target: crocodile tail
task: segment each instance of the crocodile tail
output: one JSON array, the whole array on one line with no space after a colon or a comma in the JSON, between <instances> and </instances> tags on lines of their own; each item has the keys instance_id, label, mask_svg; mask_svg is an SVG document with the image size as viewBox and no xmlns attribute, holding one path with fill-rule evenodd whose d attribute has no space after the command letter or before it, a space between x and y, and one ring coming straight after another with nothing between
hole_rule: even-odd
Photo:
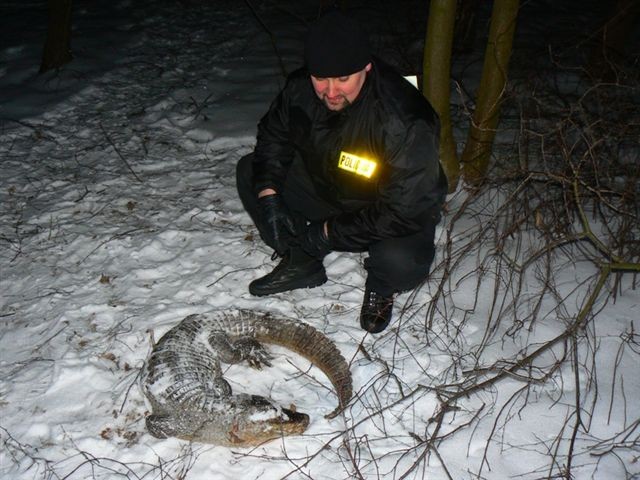
<instances>
[{"instance_id":1,"label":"crocodile tail","mask_svg":"<svg viewBox=\"0 0 640 480\"><path fill-rule=\"evenodd\" d=\"M244 310L239 313L246 320L253 324L253 332L256 338L260 342L280 345L301 355L321 369L331 382L335 389L338 397L338 407L326 416L326 418L334 418L346 407L352 396L352 380L349 365L333 342L317 329L303 322L283 317L275 317L268 313Z\"/></svg>"}]
</instances>

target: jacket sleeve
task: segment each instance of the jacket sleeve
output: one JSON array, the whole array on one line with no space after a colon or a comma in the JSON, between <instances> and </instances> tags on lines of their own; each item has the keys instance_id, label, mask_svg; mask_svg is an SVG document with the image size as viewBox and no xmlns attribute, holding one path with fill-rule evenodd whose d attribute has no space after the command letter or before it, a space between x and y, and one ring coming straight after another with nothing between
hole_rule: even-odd
<instances>
[{"instance_id":1,"label":"jacket sleeve","mask_svg":"<svg viewBox=\"0 0 640 480\"><path fill-rule=\"evenodd\" d=\"M294 155L294 148L290 139L289 122L289 106L287 86L284 88L272 103L267 113L263 116L258 125L258 131L253 163L254 179L254 188L257 193L266 188L272 188L277 191L281 191L288 170Z\"/></svg>"},{"instance_id":2,"label":"jacket sleeve","mask_svg":"<svg viewBox=\"0 0 640 480\"><path fill-rule=\"evenodd\" d=\"M379 182L379 195L377 200L370 205L354 212L343 213L329 220L329 237L332 245L336 250L356 251L365 249L371 244L382 239L406 236L424 230L427 225L434 225L439 222L441 209L445 199L447 188L446 179L439 162L438 146L439 142L439 129L437 121L432 124L421 118L410 126L402 134L387 140L385 172Z\"/></svg>"}]
</instances>

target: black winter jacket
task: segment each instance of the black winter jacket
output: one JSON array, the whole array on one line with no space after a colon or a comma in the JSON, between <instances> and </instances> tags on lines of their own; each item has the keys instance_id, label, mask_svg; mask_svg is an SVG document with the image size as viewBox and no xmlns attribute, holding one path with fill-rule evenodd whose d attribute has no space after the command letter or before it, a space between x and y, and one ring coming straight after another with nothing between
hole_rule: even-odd
<instances>
[{"instance_id":1,"label":"black winter jacket","mask_svg":"<svg viewBox=\"0 0 640 480\"><path fill-rule=\"evenodd\" d=\"M361 251L380 239L406 236L423 230L438 223L447 187L438 154L439 124L437 115L422 94L390 67L375 59L361 91L354 103L339 112L330 111L315 94L307 71L301 68L290 75L285 86L259 124L254 159L254 183L257 192L270 187L282 193L287 172L295 155L300 156L319 194L342 212L328 221L330 243L335 250ZM370 178L358 173L354 166L357 158L373 161L377 164Z\"/></svg>"}]
</instances>

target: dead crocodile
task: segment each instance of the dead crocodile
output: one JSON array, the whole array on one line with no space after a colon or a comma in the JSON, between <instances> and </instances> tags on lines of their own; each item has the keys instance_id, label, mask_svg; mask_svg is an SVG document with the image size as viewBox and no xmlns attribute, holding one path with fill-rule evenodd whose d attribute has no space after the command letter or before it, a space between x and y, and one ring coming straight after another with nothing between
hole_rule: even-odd
<instances>
[{"instance_id":1,"label":"dead crocodile","mask_svg":"<svg viewBox=\"0 0 640 480\"><path fill-rule=\"evenodd\" d=\"M229 384L222 376L221 362L231 364L246 361L255 369L269 364L269 356L260 342L283 346L305 357L324 372L333 384L338 397L338 407L325 417L334 418L345 407L352 395L352 382L348 364L333 343L316 329L300 321L274 317L266 313L247 310L230 310L207 315L197 314L188 316L164 335L154 347L142 373L141 382L143 390L152 407L152 414L145 419L148 431L157 438L177 437L185 440L232 446L254 445L285 435L301 434L308 427L309 415L280 407L268 398L247 394L233 394Z\"/></svg>"}]
</instances>

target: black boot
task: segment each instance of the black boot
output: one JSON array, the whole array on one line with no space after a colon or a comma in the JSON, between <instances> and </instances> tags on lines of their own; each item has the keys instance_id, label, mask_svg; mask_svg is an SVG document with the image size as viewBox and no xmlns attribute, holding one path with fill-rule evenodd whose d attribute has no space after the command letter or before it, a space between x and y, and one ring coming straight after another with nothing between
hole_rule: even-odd
<instances>
[{"instance_id":1,"label":"black boot","mask_svg":"<svg viewBox=\"0 0 640 480\"><path fill-rule=\"evenodd\" d=\"M393 296L387 297L382 295L366 287L361 312L360 321L361 327L365 330L371 333L378 333L383 331L389 324L391 320L393 307Z\"/></svg>"},{"instance_id":2,"label":"black boot","mask_svg":"<svg viewBox=\"0 0 640 480\"><path fill-rule=\"evenodd\" d=\"M315 287L321 285L327 281L326 273L321 259L309 256L301 250L297 249L292 249L289 253L285 255L277 266L268 274L251 282L249 286L249 291L252 295L261 296L273 294L296 289Z\"/></svg>"}]
</instances>

